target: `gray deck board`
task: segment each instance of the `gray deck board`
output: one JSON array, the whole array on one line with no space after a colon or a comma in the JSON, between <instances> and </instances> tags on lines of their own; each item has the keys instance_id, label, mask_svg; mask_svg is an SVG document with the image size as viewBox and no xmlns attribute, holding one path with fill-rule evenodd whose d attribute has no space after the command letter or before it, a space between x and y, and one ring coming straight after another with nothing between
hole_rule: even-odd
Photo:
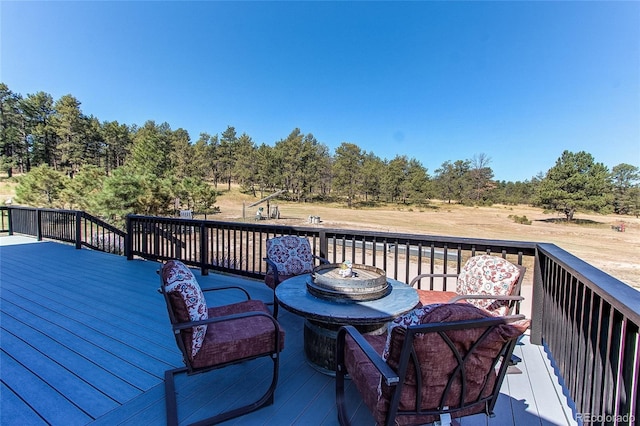
<instances>
[{"instance_id":1,"label":"gray deck board","mask_svg":"<svg viewBox=\"0 0 640 426\"><path fill-rule=\"evenodd\" d=\"M166 423L163 371L182 365L171 331L163 299L157 292L159 280L155 272L160 264L141 260L128 261L124 258L52 242L35 242L30 238L15 236L0 239L0 425L161 425ZM335 380L314 370L303 358L303 319L281 308L279 321L286 332L285 349L282 354L279 381L273 405L225 423L229 425L338 425L335 401ZM524 359L519 366L523 374L507 375L493 419L479 414L459 420L463 426L554 425L576 424L544 348L531 345L525 337L515 351ZM191 377L178 376L176 380L180 423L185 424L241 404L263 392L268 385L271 362L266 358ZM253 298L270 301L273 294L263 283L229 275L213 274L202 276L195 270L196 277L204 289L238 284L248 290ZM346 396L353 425L373 424L373 420L354 386L347 382ZM231 303L240 299L240 293L232 291L219 291L206 294L210 305Z\"/></svg>"}]
</instances>

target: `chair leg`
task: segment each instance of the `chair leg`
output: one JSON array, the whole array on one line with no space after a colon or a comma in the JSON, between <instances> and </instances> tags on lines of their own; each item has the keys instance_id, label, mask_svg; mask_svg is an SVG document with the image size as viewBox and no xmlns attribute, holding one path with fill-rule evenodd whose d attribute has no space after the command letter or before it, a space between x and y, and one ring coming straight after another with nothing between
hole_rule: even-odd
<instances>
[{"instance_id":1,"label":"chair leg","mask_svg":"<svg viewBox=\"0 0 640 426\"><path fill-rule=\"evenodd\" d=\"M279 353L272 354L273 370L272 381L269 388L257 401L235 409L192 423L190 426L200 426L216 424L254 411L266 406L274 404L274 395L278 380L279 362ZM165 392L167 419L167 426L178 426L177 406L174 377L178 374L186 372L187 368L178 368L180 369L169 370L165 372Z\"/></svg>"},{"instance_id":2,"label":"chair leg","mask_svg":"<svg viewBox=\"0 0 640 426\"><path fill-rule=\"evenodd\" d=\"M273 305L273 316L276 320L278 316L278 311L279 305L275 292L275 288L274 290Z\"/></svg>"},{"instance_id":3,"label":"chair leg","mask_svg":"<svg viewBox=\"0 0 640 426\"><path fill-rule=\"evenodd\" d=\"M276 301L274 304L273 311L273 315L276 320L278 317L279 304Z\"/></svg>"},{"instance_id":4,"label":"chair leg","mask_svg":"<svg viewBox=\"0 0 640 426\"><path fill-rule=\"evenodd\" d=\"M175 375L188 371L185 367L165 371L165 395L166 417L167 426L178 426L177 409L177 404L175 390L175 383L174 379Z\"/></svg>"},{"instance_id":5,"label":"chair leg","mask_svg":"<svg viewBox=\"0 0 640 426\"><path fill-rule=\"evenodd\" d=\"M338 336L336 343L336 374L335 378L336 392L336 403L338 415L338 421L341 426L345 426L350 425L349 417L348 417L345 404L345 388L344 384L346 372L346 368L344 364L344 331L340 330Z\"/></svg>"}]
</instances>

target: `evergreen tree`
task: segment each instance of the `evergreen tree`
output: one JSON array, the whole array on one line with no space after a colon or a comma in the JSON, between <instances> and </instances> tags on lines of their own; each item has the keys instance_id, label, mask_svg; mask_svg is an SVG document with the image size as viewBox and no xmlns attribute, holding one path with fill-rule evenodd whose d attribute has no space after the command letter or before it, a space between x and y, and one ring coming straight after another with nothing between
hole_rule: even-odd
<instances>
[{"instance_id":1,"label":"evergreen tree","mask_svg":"<svg viewBox=\"0 0 640 426\"><path fill-rule=\"evenodd\" d=\"M136 214L162 216L172 214L175 200L174 181L171 177L161 178L154 175L141 173L129 166L125 165L113 171L111 175L104 180L103 189L96 200L97 210L99 214L116 224L122 224L127 214Z\"/></svg>"},{"instance_id":2,"label":"evergreen tree","mask_svg":"<svg viewBox=\"0 0 640 426\"><path fill-rule=\"evenodd\" d=\"M85 211L92 213L97 212L97 199L103 188L103 183L106 177L105 171L99 167L91 165L85 165L74 177L68 181L66 186L60 193L60 200L66 208Z\"/></svg>"},{"instance_id":3,"label":"evergreen tree","mask_svg":"<svg viewBox=\"0 0 640 426\"><path fill-rule=\"evenodd\" d=\"M535 191L533 182L529 181L519 182L521 181L514 182L500 181L496 183L496 188L493 192L496 202L512 205L521 204L529 204L532 202L534 191Z\"/></svg>"},{"instance_id":4,"label":"evergreen tree","mask_svg":"<svg viewBox=\"0 0 640 426\"><path fill-rule=\"evenodd\" d=\"M470 166L468 173L470 180L469 185L472 189L472 193L468 197L476 203L481 203L486 200L490 191L495 188L495 184L492 182L493 176L493 172L489 165L491 160L485 153L476 154L469 162Z\"/></svg>"},{"instance_id":5,"label":"evergreen tree","mask_svg":"<svg viewBox=\"0 0 640 426\"><path fill-rule=\"evenodd\" d=\"M45 164L58 170L58 164L56 155L57 149L57 137L51 123L54 112L53 103L53 98L48 94L43 92L39 92L33 95L29 94L21 101L21 109L24 115L24 119L25 125L23 137L27 145L27 149L31 154L26 165L27 172L34 166Z\"/></svg>"},{"instance_id":6,"label":"evergreen tree","mask_svg":"<svg viewBox=\"0 0 640 426\"><path fill-rule=\"evenodd\" d=\"M640 168L626 163L622 163L613 167L611 174L614 196L614 212L620 214L636 214L640 208L638 201L638 194L640 187Z\"/></svg>"},{"instance_id":7,"label":"evergreen tree","mask_svg":"<svg viewBox=\"0 0 640 426\"><path fill-rule=\"evenodd\" d=\"M361 181L361 172L364 158L361 149L356 144L344 142L335 150L335 161L333 165L333 179L334 187L337 193L346 196L348 207L351 207L360 189Z\"/></svg>"},{"instance_id":8,"label":"evergreen tree","mask_svg":"<svg viewBox=\"0 0 640 426\"><path fill-rule=\"evenodd\" d=\"M16 201L21 204L38 207L57 208L62 208L63 204L60 198L60 195L68 181L64 174L44 164L34 168L28 173L21 177L16 188Z\"/></svg>"},{"instance_id":9,"label":"evergreen tree","mask_svg":"<svg viewBox=\"0 0 640 426\"><path fill-rule=\"evenodd\" d=\"M467 174L470 168L470 162L467 160L458 160L453 163L450 161L445 161L440 168L435 170L436 175L435 179L437 186L438 194L441 198L449 203L453 200L463 202L469 186L469 182L467 179Z\"/></svg>"},{"instance_id":10,"label":"evergreen tree","mask_svg":"<svg viewBox=\"0 0 640 426\"><path fill-rule=\"evenodd\" d=\"M267 195L266 192L272 192L274 189L283 187L281 179L281 173L279 169L279 163L276 158L275 149L262 143L256 150L255 154L256 164L256 182L260 191L260 198L263 198Z\"/></svg>"},{"instance_id":11,"label":"evergreen tree","mask_svg":"<svg viewBox=\"0 0 640 426\"><path fill-rule=\"evenodd\" d=\"M295 128L286 138L277 142L274 147L278 164L278 170L281 175L283 188L289 191L299 201L302 197L302 193L305 183L305 169L309 161L309 156L310 152L309 147L304 145L304 137L299 128Z\"/></svg>"},{"instance_id":12,"label":"evergreen tree","mask_svg":"<svg viewBox=\"0 0 640 426\"><path fill-rule=\"evenodd\" d=\"M187 131L183 129L178 129L172 132L169 132L168 136L171 144L171 152L170 150L171 163L173 167L173 176L179 179L190 177L195 175L194 158L194 149L190 141L190 137Z\"/></svg>"},{"instance_id":13,"label":"evergreen tree","mask_svg":"<svg viewBox=\"0 0 640 426\"><path fill-rule=\"evenodd\" d=\"M132 144L132 136L131 129L125 124L121 124L116 121L104 122L101 127L102 137L104 145L104 167L107 174L124 164L126 159L129 157Z\"/></svg>"},{"instance_id":14,"label":"evergreen tree","mask_svg":"<svg viewBox=\"0 0 640 426\"><path fill-rule=\"evenodd\" d=\"M20 109L20 103L21 97L9 90L8 86L4 83L0 83L0 169L6 172L10 178L15 170L24 171L23 165L28 163L28 150L25 146L26 138L24 134L21 130L23 123L22 115Z\"/></svg>"},{"instance_id":15,"label":"evergreen tree","mask_svg":"<svg viewBox=\"0 0 640 426\"><path fill-rule=\"evenodd\" d=\"M221 175L225 177L228 185L228 190L231 190L231 185L234 167L236 160L236 149L237 139L235 127L229 126L221 135L219 148L217 154L219 160Z\"/></svg>"},{"instance_id":16,"label":"evergreen tree","mask_svg":"<svg viewBox=\"0 0 640 426\"><path fill-rule=\"evenodd\" d=\"M256 160L256 147L253 141L247 134L243 133L237 140L236 145L236 159L233 172L234 180L239 183L244 191L249 192L254 196L256 195L256 187L258 183L258 178L257 173L258 168Z\"/></svg>"},{"instance_id":17,"label":"evergreen tree","mask_svg":"<svg viewBox=\"0 0 640 426\"><path fill-rule=\"evenodd\" d=\"M426 168L416 159L412 158L409 161L407 165L407 172L405 184L405 191L408 201L413 204L424 204L431 196L429 175Z\"/></svg>"},{"instance_id":18,"label":"evergreen tree","mask_svg":"<svg viewBox=\"0 0 640 426\"><path fill-rule=\"evenodd\" d=\"M173 166L171 162L173 145L172 146L171 130L168 124L156 125L156 122L150 120L145 123L143 127L139 128L134 135L129 165L140 175L151 175L160 178L167 176L171 176L173 172Z\"/></svg>"},{"instance_id":19,"label":"evergreen tree","mask_svg":"<svg viewBox=\"0 0 640 426\"><path fill-rule=\"evenodd\" d=\"M51 118L51 125L58 139L56 154L56 164L65 168L71 176L79 171L80 166L86 161L87 151L87 120L80 110L80 102L74 97L70 95L65 95L57 101L54 105L55 112Z\"/></svg>"},{"instance_id":20,"label":"evergreen tree","mask_svg":"<svg viewBox=\"0 0 640 426\"><path fill-rule=\"evenodd\" d=\"M406 156L399 156L399 155L387 163L385 169L382 182L382 191L389 202L397 202L401 201L406 204L406 198L405 183L407 178L408 166L408 160Z\"/></svg>"},{"instance_id":21,"label":"evergreen tree","mask_svg":"<svg viewBox=\"0 0 640 426\"><path fill-rule=\"evenodd\" d=\"M369 201L369 196L373 201L378 200L382 192L382 178L386 166L383 160L382 160L372 152L365 152L363 155L363 166L361 171L362 175L362 190L365 197L365 201Z\"/></svg>"},{"instance_id":22,"label":"evergreen tree","mask_svg":"<svg viewBox=\"0 0 640 426\"><path fill-rule=\"evenodd\" d=\"M576 153L564 151L553 167L547 171L545 178L540 182L536 196L538 205L564 213L568 221L573 220L575 212L579 209L586 209L601 212L605 212L612 200L610 177L608 169L601 163L596 163L592 155L583 151Z\"/></svg>"},{"instance_id":23,"label":"evergreen tree","mask_svg":"<svg viewBox=\"0 0 640 426\"><path fill-rule=\"evenodd\" d=\"M213 155L213 151L210 145L212 139L210 135L206 133L201 133L199 138L193 146L193 157L191 160L191 176L204 180L213 177L213 166L214 160Z\"/></svg>"}]
</instances>

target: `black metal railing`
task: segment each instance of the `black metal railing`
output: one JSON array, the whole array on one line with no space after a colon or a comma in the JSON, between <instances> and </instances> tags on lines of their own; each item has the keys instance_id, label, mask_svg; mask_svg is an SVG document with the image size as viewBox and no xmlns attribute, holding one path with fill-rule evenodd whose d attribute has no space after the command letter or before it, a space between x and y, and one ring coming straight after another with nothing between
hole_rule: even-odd
<instances>
[{"instance_id":1,"label":"black metal railing","mask_svg":"<svg viewBox=\"0 0 640 426\"><path fill-rule=\"evenodd\" d=\"M209 269L257 278L263 277L266 272L265 254L267 238L279 235L299 235L309 239L314 253L336 264L345 260L377 266L386 271L389 277L408 283L415 275L426 272L457 273L468 257L481 253L496 254L527 267L526 283L533 284L531 342L545 346L560 373L578 416L592 424L634 424L638 416L640 292L552 244L528 242L477 239L309 227L294 227L257 223L222 222L130 215L127 219L127 234L81 212L9 207L1 210L3 227L6 219L9 231L75 243L78 248L84 246L102 250L100 240L115 238L123 249L114 251L132 258L136 256L161 261L174 258L201 269L204 275ZM429 288L446 288L446 282L440 283L429 282Z\"/></svg>"},{"instance_id":2,"label":"black metal railing","mask_svg":"<svg viewBox=\"0 0 640 426\"><path fill-rule=\"evenodd\" d=\"M75 244L76 248L86 247L96 250L122 255L126 255L126 234L117 228L101 220L82 211L34 208L24 207L9 207L7 213L8 231L10 235L15 233L33 236L39 240L50 239Z\"/></svg>"},{"instance_id":3,"label":"black metal railing","mask_svg":"<svg viewBox=\"0 0 640 426\"><path fill-rule=\"evenodd\" d=\"M266 272L266 264L263 259L266 252L266 240L276 235L296 235L308 238L314 253L334 263L340 263L344 260L381 267L389 277L408 283L414 276L427 271L431 272L458 273L467 258L481 252L497 254L519 264L527 263L532 265L535 257L535 243L392 233L306 227L277 226L249 223L207 221L130 215L127 220L127 232L130 237L129 257L138 256L159 261L178 258L190 265L198 267L206 274L208 269L254 277L263 277ZM430 283L435 286L444 284Z\"/></svg>"},{"instance_id":4,"label":"black metal railing","mask_svg":"<svg viewBox=\"0 0 640 426\"><path fill-rule=\"evenodd\" d=\"M533 314L532 341L538 343L543 342L553 357L576 408L578 416L582 418L585 424L635 424L638 414L639 358L640 292L552 244L539 244L533 294Z\"/></svg>"},{"instance_id":5,"label":"black metal railing","mask_svg":"<svg viewBox=\"0 0 640 426\"><path fill-rule=\"evenodd\" d=\"M8 207L4 206L0 206L0 233L8 233L10 230L10 226L9 219L10 215L9 213L10 211Z\"/></svg>"}]
</instances>

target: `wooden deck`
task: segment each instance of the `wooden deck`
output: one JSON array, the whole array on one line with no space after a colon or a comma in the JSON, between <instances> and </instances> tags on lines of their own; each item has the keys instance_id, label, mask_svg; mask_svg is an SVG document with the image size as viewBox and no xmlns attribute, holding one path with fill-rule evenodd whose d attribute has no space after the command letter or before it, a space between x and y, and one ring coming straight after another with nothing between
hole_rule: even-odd
<instances>
[{"instance_id":1,"label":"wooden deck","mask_svg":"<svg viewBox=\"0 0 640 426\"><path fill-rule=\"evenodd\" d=\"M165 425L163 372L182 365L171 331L163 299L158 293L157 263L140 260L128 261L124 258L53 242L38 242L25 236L0 237L0 425L116 425ZM287 333L274 405L225 423L231 425L337 425L334 379L318 372L305 363L302 344L302 319L281 308L280 322ZM494 418L478 415L462 419L461 425L577 425L544 348L529 344L526 335L515 351L524 361L518 365L524 374L510 374L505 381ZM193 377L177 377L177 384L180 422L186 424L243 402L267 387L269 360L258 360ZM270 300L270 291L260 282L216 274L202 276L196 271L196 276L203 288L225 285L242 285L256 298ZM373 421L355 390L348 388L348 395L355 425L372 425ZM225 304L235 300L236 294L226 292L225 296L208 302Z\"/></svg>"}]
</instances>

